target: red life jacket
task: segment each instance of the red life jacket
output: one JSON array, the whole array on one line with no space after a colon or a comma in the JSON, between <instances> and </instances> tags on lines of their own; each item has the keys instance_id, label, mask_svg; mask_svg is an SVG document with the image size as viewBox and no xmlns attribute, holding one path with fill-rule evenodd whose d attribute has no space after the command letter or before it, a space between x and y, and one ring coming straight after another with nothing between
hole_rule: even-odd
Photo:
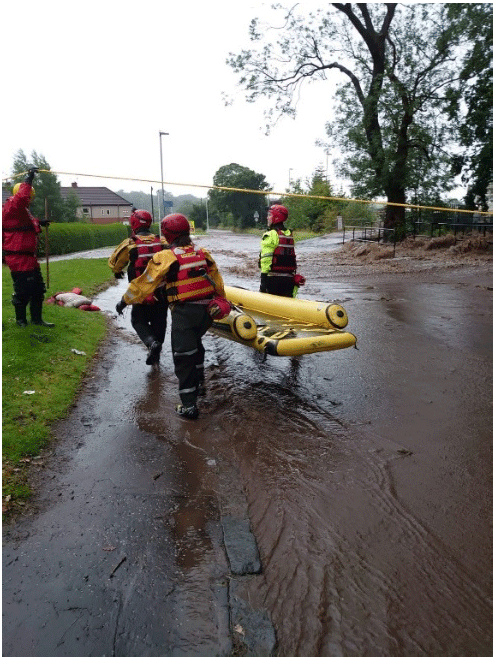
<instances>
[{"instance_id":1,"label":"red life jacket","mask_svg":"<svg viewBox=\"0 0 496 658\"><path fill-rule=\"evenodd\" d=\"M282 230L275 229L279 237L279 243L273 253L271 268L271 272L292 275L294 275L296 271L296 259L294 247L294 240L291 233L291 236L286 236Z\"/></svg>"},{"instance_id":2,"label":"red life jacket","mask_svg":"<svg viewBox=\"0 0 496 658\"><path fill-rule=\"evenodd\" d=\"M202 249L195 250L192 244L184 247L174 247L172 250L178 262L178 267L171 270L171 280L167 280L166 289L167 297L169 301L177 301L181 302L196 301L204 299L211 299L215 293L215 287L209 278L209 270L205 254Z\"/></svg>"},{"instance_id":3,"label":"red life jacket","mask_svg":"<svg viewBox=\"0 0 496 658\"><path fill-rule=\"evenodd\" d=\"M153 235L153 240L145 239L136 234L133 238L137 247L133 250L136 254L136 258L133 260L132 265L134 270L132 279L141 275L145 270L149 261L154 255L162 250L164 246L158 235Z\"/></svg>"}]
</instances>

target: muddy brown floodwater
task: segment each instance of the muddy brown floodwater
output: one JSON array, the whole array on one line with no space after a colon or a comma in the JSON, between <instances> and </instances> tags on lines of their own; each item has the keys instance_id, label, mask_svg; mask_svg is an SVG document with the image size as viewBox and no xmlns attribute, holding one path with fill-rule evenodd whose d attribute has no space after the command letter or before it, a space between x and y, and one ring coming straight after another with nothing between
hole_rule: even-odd
<instances>
[{"instance_id":1,"label":"muddy brown floodwater","mask_svg":"<svg viewBox=\"0 0 496 658\"><path fill-rule=\"evenodd\" d=\"M299 243L300 268L308 281L300 297L339 302L346 308L358 348L292 358L262 357L251 349L209 334L205 337L208 392L196 424L177 419L171 414L177 395L170 354L165 352L160 370L152 371L144 364L145 354L125 319L120 318L70 419L61 427L51 464L38 485L38 512L4 532L4 655L258 655L301 656L492 656L492 262L464 263L456 267L416 267L406 259L389 267L344 267L321 256L336 249L336 239L326 238ZM196 241L212 250L227 283L256 289L257 239L214 232ZM238 536L248 519L261 562L240 576L230 546L230 528ZM111 312L125 287L123 281L99 296L97 304ZM249 644L249 622L264 633Z\"/></svg>"}]
</instances>

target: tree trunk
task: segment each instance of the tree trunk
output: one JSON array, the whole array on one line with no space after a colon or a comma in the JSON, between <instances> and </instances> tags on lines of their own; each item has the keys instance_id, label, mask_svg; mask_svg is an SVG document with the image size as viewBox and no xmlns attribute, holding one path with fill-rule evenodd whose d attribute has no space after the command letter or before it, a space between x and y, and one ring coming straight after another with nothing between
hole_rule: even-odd
<instances>
[{"instance_id":1,"label":"tree trunk","mask_svg":"<svg viewBox=\"0 0 496 658\"><path fill-rule=\"evenodd\" d=\"M384 223L384 228L394 229L403 227L405 222L405 208L401 206L388 205L386 208L386 213ZM406 204L406 198L405 189L400 186L390 185L386 191L387 199L388 203L393 203Z\"/></svg>"}]
</instances>

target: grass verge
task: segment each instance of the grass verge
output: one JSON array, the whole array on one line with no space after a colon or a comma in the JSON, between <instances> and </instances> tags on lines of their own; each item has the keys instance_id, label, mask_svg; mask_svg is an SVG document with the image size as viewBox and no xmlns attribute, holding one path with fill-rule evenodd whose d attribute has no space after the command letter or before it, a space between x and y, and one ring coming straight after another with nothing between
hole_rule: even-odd
<instances>
[{"instance_id":1,"label":"grass verge","mask_svg":"<svg viewBox=\"0 0 496 658\"><path fill-rule=\"evenodd\" d=\"M26 478L26 467L39 456L41 449L49 445L52 423L66 416L86 372L106 332L107 322L104 314L44 304L43 319L56 324L52 329L32 325L22 328L17 326L11 299L13 288L9 269L3 266L2 271L2 378L3 384L2 407L2 474L3 514L16 510L31 493ZM98 259L57 261L50 264L50 289L46 296L78 286L90 299L113 282L106 258ZM80 355L73 353L73 348L86 354Z\"/></svg>"}]
</instances>

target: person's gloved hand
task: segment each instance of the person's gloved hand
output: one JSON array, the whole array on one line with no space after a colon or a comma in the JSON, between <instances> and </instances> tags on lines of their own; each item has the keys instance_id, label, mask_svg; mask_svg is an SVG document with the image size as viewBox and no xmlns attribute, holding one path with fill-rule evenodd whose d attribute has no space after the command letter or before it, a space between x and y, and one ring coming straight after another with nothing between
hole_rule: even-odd
<instances>
[{"instance_id":1,"label":"person's gloved hand","mask_svg":"<svg viewBox=\"0 0 496 658\"><path fill-rule=\"evenodd\" d=\"M208 303L207 309L210 315L214 319L219 320L230 314L231 309L231 305L229 301L225 298L220 296L215 296L209 304Z\"/></svg>"},{"instance_id":2,"label":"person's gloved hand","mask_svg":"<svg viewBox=\"0 0 496 658\"><path fill-rule=\"evenodd\" d=\"M38 172L38 168L37 167L33 167L28 170L28 174L25 180L25 182L29 183L31 185L33 181L36 172L37 173Z\"/></svg>"},{"instance_id":3,"label":"person's gloved hand","mask_svg":"<svg viewBox=\"0 0 496 658\"><path fill-rule=\"evenodd\" d=\"M40 226L44 227L48 227L50 225L50 221L46 219L40 219L39 222Z\"/></svg>"},{"instance_id":4,"label":"person's gloved hand","mask_svg":"<svg viewBox=\"0 0 496 658\"><path fill-rule=\"evenodd\" d=\"M306 281L305 277L299 274L295 274L294 277L294 284L299 287L304 285Z\"/></svg>"},{"instance_id":5,"label":"person's gloved hand","mask_svg":"<svg viewBox=\"0 0 496 658\"><path fill-rule=\"evenodd\" d=\"M116 312L120 315L122 315L124 309L127 305L125 301L122 299L121 299L116 306Z\"/></svg>"},{"instance_id":6,"label":"person's gloved hand","mask_svg":"<svg viewBox=\"0 0 496 658\"><path fill-rule=\"evenodd\" d=\"M124 272L120 271L122 272L118 272L114 273L114 277L117 279L122 279L124 276Z\"/></svg>"}]
</instances>

